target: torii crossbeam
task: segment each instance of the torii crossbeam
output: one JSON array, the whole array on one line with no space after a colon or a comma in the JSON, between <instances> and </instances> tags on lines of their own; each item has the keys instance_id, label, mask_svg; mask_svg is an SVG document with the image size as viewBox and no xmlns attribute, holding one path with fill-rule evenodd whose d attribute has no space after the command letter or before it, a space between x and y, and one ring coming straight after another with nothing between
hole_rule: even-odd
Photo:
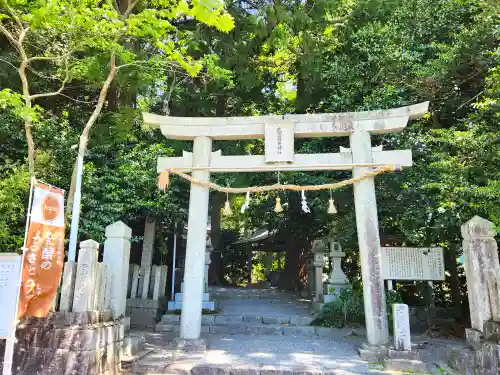
<instances>
[{"instance_id":1,"label":"torii crossbeam","mask_svg":"<svg viewBox=\"0 0 500 375\"><path fill-rule=\"evenodd\" d=\"M143 113L145 123L158 127L168 139L194 140L193 153L184 152L181 157L158 158L157 172L172 168L184 172L190 172L197 180L208 181L211 172L237 172L343 170L352 169L355 178L379 165L396 164L412 166L411 150L382 151L381 147L372 148L370 135L403 131L409 120L421 118L428 110L428 102L387 110L346 113L275 116L190 118L163 116ZM354 184L355 209L362 273L367 338L369 345L385 345L389 338L384 287L381 269L381 255L374 178L367 178ZM200 334L203 292L204 259L209 192L206 187L191 183L184 281L184 293L181 318L181 338L197 340ZM308 154L295 154L293 148L293 138L327 137L350 136L350 148L341 148L340 153ZM266 155L222 156L220 151L212 152L212 140L265 139Z\"/></svg>"}]
</instances>

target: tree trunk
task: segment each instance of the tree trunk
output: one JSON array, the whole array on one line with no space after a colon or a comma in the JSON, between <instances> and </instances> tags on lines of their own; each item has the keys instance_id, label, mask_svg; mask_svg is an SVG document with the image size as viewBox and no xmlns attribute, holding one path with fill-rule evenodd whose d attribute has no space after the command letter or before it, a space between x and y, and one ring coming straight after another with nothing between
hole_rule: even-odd
<instances>
[{"instance_id":1,"label":"tree trunk","mask_svg":"<svg viewBox=\"0 0 500 375\"><path fill-rule=\"evenodd\" d=\"M224 203L224 194L215 191L212 195L211 220L211 239L214 249L211 255L211 264L209 268L209 284L216 285L221 285L224 279L222 255L222 249L220 247L221 221L221 210Z\"/></svg>"},{"instance_id":2,"label":"tree trunk","mask_svg":"<svg viewBox=\"0 0 500 375\"><path fill-rule=\"evenodd\" d=\"M98 101L91 116L89 118L84 128L80 137L78 152L78 154L83 160L87 148L90 131L101 112L110 87L117 73L116 60L116 56L115 52L112 52L110 58L110 71L100 91ZM77 177L77 173L73 172L71 184L69 191L73 193L72 195L68 194L66 212L68 216L72 211L73 202Z\"/></svg>"},{"instance_id":3,"label":"tree trunk","mask_svg":"<svg viewBox=\"0 0 500 375\"><path fill-rule=\"evenodd\" d=\"M462 299L460 291L460 284L459 280L457 263L456 258L457 257L456 246L451 243L449 248L445 250L445 258L446 269L449 271L450 275L448 278L450 285L452 301L452 305L459 310L461 305Z\"/></svg>"}]
</instances>

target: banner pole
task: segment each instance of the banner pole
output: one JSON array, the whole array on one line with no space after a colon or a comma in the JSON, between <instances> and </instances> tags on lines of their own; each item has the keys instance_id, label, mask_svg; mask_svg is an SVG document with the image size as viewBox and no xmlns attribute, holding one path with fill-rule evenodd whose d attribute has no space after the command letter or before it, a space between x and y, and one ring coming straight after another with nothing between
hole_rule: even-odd
<instances>
[{"instance_id":1,"label":"banner pole","mask_svg":"<svg viewBox=\"0 0 500 375\"><path fill-rule=\"evenodd\" d=\"M176 264L176 260L177 240L177 221L175 221L174 228L174 239L173 250L172 271L172 277L171 296L171 300L174 301L175 299L175 280Z\"/></svg>"},{"instance_id":2,"label":"banner pole","mask_svg":"<svg viewBox=\"0 0 500 375\"><path fill-rule=\"evenodd\" d=\"M14 349L16 329L18 320L18 314L19 300L22 283L22 279L28 232L31 219L31 215L33 195L35 180L32 176L30 184L30 188L28 208L28 213L27 213L25 230L24 241L22 249L21 262L17 287L16 300L13 321L12 320L10 331L6 340L6 344L4 356L2 375L12 375L12 369Z\"/></svg>"}]
</instances>

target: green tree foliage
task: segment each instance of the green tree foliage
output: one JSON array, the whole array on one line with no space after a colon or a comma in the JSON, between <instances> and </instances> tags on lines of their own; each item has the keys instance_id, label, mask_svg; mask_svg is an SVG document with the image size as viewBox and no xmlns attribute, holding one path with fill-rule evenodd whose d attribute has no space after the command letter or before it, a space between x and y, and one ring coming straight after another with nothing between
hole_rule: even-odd
<instances>
[{"instance_id":1,"label":"green tree foliage","mask_svg":"<svg viewBox=\"0 0 500 375\"><path fill-rule=\"evenodd\" d=\"M99 34L98 42L81 45L65 66L65 60L37 61L32 66L41 76L28 71L33 92L56 92L67 71L71 72L63 94L36 100L34 141L38 149L35 162L38 177L68 188L75 154L69 147L78 142L81 130L94 110L96 97L110 69L110 51L116 51L118 71L91 134L86 156L81 236L99 239L108 223L120 219L132 225L153 214L166 227L187 208L188 184L175 176L167 193L158 192L155 186L155 160L158 155L171 156L190 150L191 143L167 140L157 131L142 126L139 109L175 116L226 116L353 111L391 108L430 100L430 113L423 120L411 122L403 133L373 137L373 146L381 144L387 149L412 149L415 164L400 174L377 176L377 198L382 245L443 246L446 252L447 281L436 286L437 303L460 302L463 296L456 259L461 250L460 225L477 213L500 226L499 100L500 90L498 5L493 0L324 0L317 1L257 0L186 2L141 1L125 21L109 21L119 19L129 2L98 2L98 8L85 9L90 2L9 2L25 23L32 22L27 9L70 4L67 14L91 14L92 23L121 35L116 41ZM246 214L238 213L245 197L229 196L235 215L221 219L225 235L218 250L231 252L220 258L231 264L231 279L238 280L245 278L244 255L231 245L235 233L242 234L263 227L274 230L287 249L285 287L302 288L305 274L303 265L313 239L333 232L348 254L344 267L352 280L360 280L352 187L332 192L340 214L327 216L328 191L307 194L312 214L302 213L298 194L278 192L286 211L274 214L275 194L255 195ZM17 246L22 235L23 200L26 196L25 139L18 118L27 116L16 69L21 61L17 50L1 43L0 58L7 62L0 75L0 100L3 115L0 121L0 177L13 182L0 185L0 233L7 238L2 246ZM81 23L65 27L68 17L52 28L53 19L48 23L35 24L44 37L27 47L31 56L62 56L80 35L75 33ZM261 185L277 182L277 173L213 174L215 182L237 186ZM280 173L282 183L318 184L350 177L350 172ZM340 146L348 147L347 138L298 139L295 146L298 153L337 152ZM263 154L264 146L262 139L214 143L225 154ZM399 287L406 300L421 292L403 286ZM3 17L3 27L16 28L16 19ZM93 28L83 28L83 37L96 32ZM117 26L127 24L127 32Z\"/></svg>"}]
</instances>

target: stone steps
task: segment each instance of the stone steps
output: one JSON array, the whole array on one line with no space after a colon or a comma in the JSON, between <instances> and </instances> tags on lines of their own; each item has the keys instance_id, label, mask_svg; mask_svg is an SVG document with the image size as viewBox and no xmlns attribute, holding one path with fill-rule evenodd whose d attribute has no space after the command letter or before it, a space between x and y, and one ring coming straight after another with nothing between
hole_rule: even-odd
<instances>
[{"instance_id":1,"label":"stone steps","mask_svg":"<svg viewBox=\"0 0 500 375\"><path fill-rule=\"evenodd\" d=\"M345 332L340 333L338 329L325 327L317 327L305 325L275 324L261 324L242 322L240 323L235 323L217 324L219 323L203 324L201 327L201 334L218 335L235 335L239 334L254 335L277 335L309 337L318 337L335 338L341 335L345 335ZM172 333L178 334L180 331L180 324L170 323L158 323L155 328L155 332L167 334ZM347 334L355 336L364 336L363 332L356 332L353 330Z\"/></svg>"},{"instance_id":2,"label":"stone steps","mask_svg":"<svg viewBox=\"0 0 500 375\"><path fill-rule=\"evenodd\" d=\"M202 325L209 325L218 324L222 325L229 324L242 324L242 323L258 325L260 324L265 325L273 324L282 325L305 326L309 326L313 320L313 317L274 316L250 315L221 315L216 314L212 315L202 315ZM180 324L180 315L164 314L159 324L176 325Z\"/></svg>"},{"instance_id":3,"label":"stone steps","mask_svg":"<svg viewBox=\"0 0 500 375\"><path fill-rule=\"evenodd\" d=\"M201 333L208 334L245 334L268 335L284 335L307 336L313 336L317 335L316 327L310 326L275 325L275 324L213 324L209 325L201 325ZM155 332L180 332L180 325L170 324L158 324L155 328Z\"/></svg>"}]
</instances>

